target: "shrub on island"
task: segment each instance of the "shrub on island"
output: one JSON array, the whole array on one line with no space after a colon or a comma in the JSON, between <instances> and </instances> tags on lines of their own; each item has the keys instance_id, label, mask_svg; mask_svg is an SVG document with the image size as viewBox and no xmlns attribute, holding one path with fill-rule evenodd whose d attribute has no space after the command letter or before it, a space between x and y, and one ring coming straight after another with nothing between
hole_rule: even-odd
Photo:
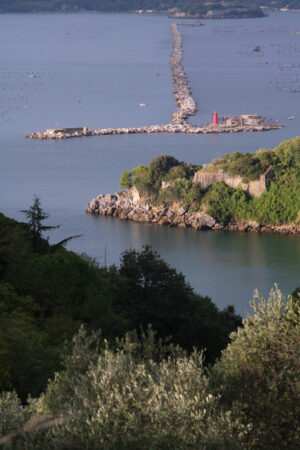
<instances>
[{"instance_id":1,"label":"shrub on island","mask_svg":"<svg viewBox=\"0 0 300 450\"><path fill-rule=\"evenodd\" d=\"M152 160L149 166L139 166L130 172L123 172L121 179L121 188L129 188L135 186L143 200L154 205L164 205L168 207L184 206L192 212L206 212L223 225L236 221L246 221L250 220L265 224L274 225L300 223L300 137L284 142L272 150L260 150L253 154L236 152L231 157L227 154L220 158L214 160L204 168L195 165L182 163L169 155L161 155ZM233 176L239 176L244 184L256 180L268 170L272 169L272 177L265 179L266 188L260 195L255 197L243 188L242 183L235 188L228 186L224 181L202 186L194 177L196 172L201 169L204 174L212 174L225 173Z\"/></svg>"}]
</instances>

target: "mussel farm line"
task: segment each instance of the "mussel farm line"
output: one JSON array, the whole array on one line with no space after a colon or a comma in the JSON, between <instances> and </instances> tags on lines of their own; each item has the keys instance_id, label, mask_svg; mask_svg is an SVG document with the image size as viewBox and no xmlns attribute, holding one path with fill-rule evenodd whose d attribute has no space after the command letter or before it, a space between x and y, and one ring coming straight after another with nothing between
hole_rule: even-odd
<instances>
[{"instance_id":1,"label":"mussel farm line","mask_svg":"<svg viewBox=\"0 0 300 450\"><path fill-rule=\"evenodd\" d=\"M196 134L219 133L227 133L251 131L263 131L280 128L279 124L267 123L264 118L256 115L243 115L239 117L231 117L224 121L216 125L211 124L202 126L193 125L187 122L188 117L195 114L197 109L196 104L192 96L182 62L182 38L180 33L176 24L171 24L170 27L173 40L173 49L170 58L170 63L172 71L174 87L173 95L175 99L177 110L173 113L171 122L167 124L138 127L94 129L90 130L86 127L47 129L46 131L36 132L24 137L39 139L63 139L75 137L123 134L152 133L157 133L161 132L170 133L185 133Z\"/></svg>"}]
</instances>

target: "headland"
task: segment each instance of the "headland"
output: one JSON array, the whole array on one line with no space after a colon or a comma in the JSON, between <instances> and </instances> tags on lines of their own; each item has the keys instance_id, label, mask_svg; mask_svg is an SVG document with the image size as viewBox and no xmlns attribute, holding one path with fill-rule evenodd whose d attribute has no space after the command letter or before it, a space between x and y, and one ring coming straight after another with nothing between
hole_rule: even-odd
<instances>
[{"instance_id":1,"label":"headland","mask_svg":"<svg viewBox=\"0 0 300 450\"><path fill-rule=\"evenodd\" d=\"M300 235L300 225L294 224L287 224L275 225L260 223L253 220L236 220L224 225L220 223L212 216L203 212L195 212L186 207L174 204L170 207L163 205L158 206L143 202L135 188L125 191L119 190L113 194L100 194L89 202L86 208L86 213L97 215L109 216L123 220L130 220L136 222L163 225L170 227L189 228L197 230L234 231L247 232Z\"/></svg>"},{"instance_id":2,"label":"headland","mask_svg":"<svg viewBox=\"0 0 300 450\"><path fill-rule=\"evenodd\" d=\"M283 234L300 234L300 164L299 160L300 137L282 143L273 150L260 150L252 154L235 152L231 157L227 154L205 166L186 164L169 155L161 155L153 159L148 166L141 165L128 172L123 172L120 182L121 188L127 188L108 195L100 194L89 202L86 208L87 213L104 215L137 222L155 223L172 227L219 230L265 232Z\"/></svg>"}]
</instances>

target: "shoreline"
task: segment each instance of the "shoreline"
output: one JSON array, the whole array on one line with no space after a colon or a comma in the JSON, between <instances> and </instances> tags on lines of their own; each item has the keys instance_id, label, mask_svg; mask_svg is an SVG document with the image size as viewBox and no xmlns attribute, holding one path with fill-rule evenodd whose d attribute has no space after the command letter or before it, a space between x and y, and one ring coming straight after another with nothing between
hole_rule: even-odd
<instances>
[{"instance_id":1,"label":"shoreline","mask_svg":"<svg viewBox=\"0 0 300 450\"><path fill-rule=\"evenodd\" d=\"M242 115L238 117L231 117L231 124L224 123L203 125L201 126L191 124L186 120L197 112L197 108L196 103L192 96L191 90L189 86L182 62L183 55L182 42L182 38L177 24L171 24L170 27L173 42L171 55L169 60L172 72L174 90L173 95L177 109L172 115L171 122L167 124L138 127L94 129L90 130L86 127L51 129L45 131L35 132L30 135L25 135L25 138L40 139L63 139L79 137L124 134L161 133L187 133L196 134L219 133L228 133L262 131L267 131L282 128L277 124L268 122L263 118L256 115ZM258 120L247 122L242 118L257 116Z\"/></svg>"},{"instance_id":2,"label":"shoreline","mask_svg":"<svg viewBox=\"0 0 300 450\"><path fill-rule=\"evenodd\" d=\"M123 220L129 220L142 223L153 223L170 227L191 228L198 230L231 231L279 234L284 235L300 235L300 225L288 224L277 225L261 224L251 220L245 222L237 221L224 226L220 224L211 216L202 212L193 212L182 206L177 208L167 207L163 205L155 206L148 203L143 203L136 189L132 189L123 191L118 191L113 194L100 194L89 202L85 209L88 214L110 216Z\"/></svg>"}]
</instances>

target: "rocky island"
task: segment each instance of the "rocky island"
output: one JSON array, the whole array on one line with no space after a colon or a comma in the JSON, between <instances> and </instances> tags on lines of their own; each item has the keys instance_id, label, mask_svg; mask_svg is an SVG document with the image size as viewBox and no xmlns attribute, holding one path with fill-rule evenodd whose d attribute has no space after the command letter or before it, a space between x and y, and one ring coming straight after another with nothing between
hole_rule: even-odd
<instances>
[{"instance_id":1,"label":"rocky island","mask_svg":"<svg viewBox=\"0 0 300 450\"><path fill-rule=\"evenodd\" d=\"M261 150L253 154L235 152L232 156L226 155L213 161L205 167L182 163L168 155L162 155L152 160L149 166L139 166L130 172L123 172L120 183L121 187L126 189L108 195L100 194L89 202L86 208L87 213L116 217L120 219L186 228L262 232L286 234L300 234L300 137L283 143L273 150Z\"/></svg>"}]
</instances>

